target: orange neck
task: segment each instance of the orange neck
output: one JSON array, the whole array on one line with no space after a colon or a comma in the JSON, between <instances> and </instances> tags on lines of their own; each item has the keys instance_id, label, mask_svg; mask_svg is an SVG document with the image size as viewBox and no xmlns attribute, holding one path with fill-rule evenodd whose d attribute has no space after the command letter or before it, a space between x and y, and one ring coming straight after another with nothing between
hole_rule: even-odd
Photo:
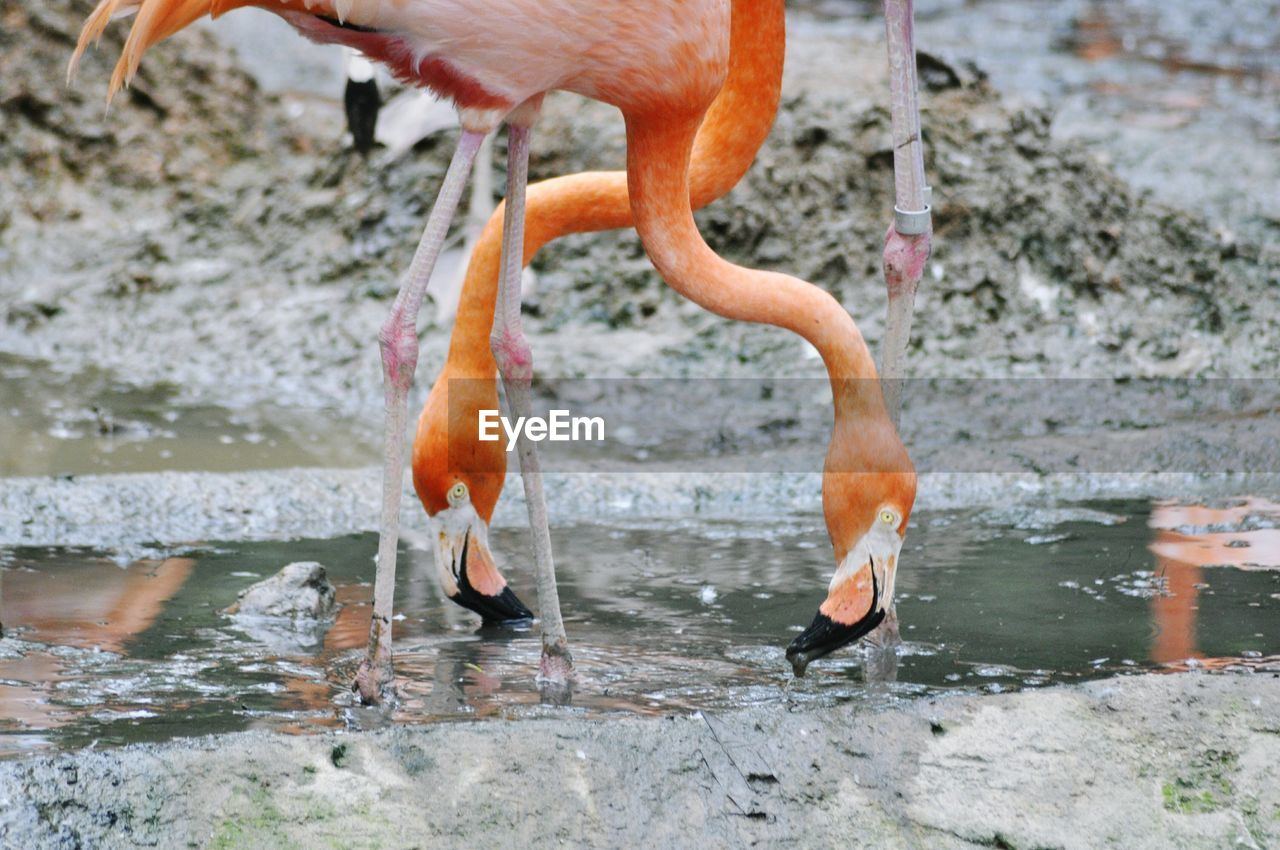
<instances>
[{"instance_id":1,"label":"orange neck","mask_svg":"<svg viewBox=\"0 0 1280 850\"><path fill-rule=\"evenodd\" d=\"M687 199L687 164L698 122L696 111L683 118L672 114L627 115L629 183L636 225L652 262L670 286L703 307L728 319L770 324L793 331L811 343L822 356L833 389L834 426L824 469L822 501L838 564L867 530L880 505L891 505L906 518L915 499L915 474L887 412L871 354L852 317L831 295L816 286L784 274L741 268L720 258L705 244L695 225Z\"/></svg>"},{"instance_id":2,"label":"orange neck","mask_svg":"<svg viewBox=\"0 0 1280 850\"><path fill-rule=\"evenodd\" d=\"M813 344L823 358L836 396L837 415L854 411L879 417L885 413L872 357L853 319L830 294L812 284L784 274L743 268L723 260L706 245L696 227L687 198L687 163L697 126L697 116L627 116L628 170L637 229L656 268L672 287L701 306L726 318L774 325L791 330Z\"/></svg>"},{"instance_id":3,"label":"orange neck","mask_svg":"<svg viewBox=\"0 0 1280 850\"><path fill-rule=\"evenodd\" d=\"M688 190L689 202L695 210L724 195L742 179L772 127L780 96L785 47L784 0L732 0L729 66L725 84L705 116L693 147ZM633 223L625 172L588 172L545 181L528 187L524 255L526 265L546 243L567 234L623 228ZM488 345L499 281L502 212L500 208L490 219L477 244L468 267L451 341L449 360L459 374L488 377L497 371Z\"/></svg>"}]
</instances>

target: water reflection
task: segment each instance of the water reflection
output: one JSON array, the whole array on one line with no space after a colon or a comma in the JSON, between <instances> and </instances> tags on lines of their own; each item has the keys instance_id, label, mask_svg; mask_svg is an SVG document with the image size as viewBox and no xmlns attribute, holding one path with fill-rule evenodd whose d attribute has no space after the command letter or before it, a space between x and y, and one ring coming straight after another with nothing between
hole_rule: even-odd
<instances>
[{"instance_id":1,"label":"water reflection","mask_svg":"<svg viewBox=\"0 0 1280 850\"><path fill-rule=\"evenodd\" d=\"M120 654L128 640L151 626L165 605L183 584L195 564L191 559L173 558L160 561L141 561L123 569L110 562L93 559L82 562L71 562L60 570L10 569L3 573L4 589L0 619L10 630L20 625L26 639L48 644L49 648L7 656L0 653L0 729L51 730L73 720L76 713L56 706L53 696L64 677L69 653L59 649L78 648L97 654ZM145 710L136 705L107 700L96 708L101 712L122 712Z\"/></svg>"},{"instance_id":2,"label":"water reflection","mask_svg":"<svg viewBox=\"0 0 1280 850\"><path fill-rule=\"evenodd\" d=\"M1156 575L1164 578L1163 592L1151 598L1155 635L1151 653L1152 660L1177 670L1199 667L1218 668L1245 665L1259 666L1274 661L1253 650L1251 658L1237 655L1206 657L1198 646L1197 625L1202 593L1212 593L1206 574L1216 568L1252 570L1280 570L1280 514L1280 505L1263 499L1248 499L1222 507L1168 503L1155 505L1149 524L1157 532L1150 548L1157 560Z\"/></svg>"},{"instance_id":3,"label":"water reflection","mask_svg":"<svg viewBox=\"0 0 1280 850\"><path fill-rule=\"evenodd\" d=\"M1015 516L993 524L970 512L920 514L899 576L901 645L896 652L842 652L815 664L806 680L791 680L782 648L808 620L830 574L819 525L776 528L716 523L627 528L582 526L556 529L562 600L581 676L570 712L598 715L716 710L760 703L856 700L873 705L946 689L995 692L1163 665L1172 669L1276 665L1280 634L1273 633L1280 593L1280 507L1256 500L1220 506L1113 504ZM432 576L430 553L407 549L397 594L396 663L403 700L391 716L360 708L348 687L368 633L374 536L357 535L337 539L226 545L173 559L120 566L86 551L17 550L7 553L2 617L15 632L0 642L0 752L114 743L253 728L299 733L348 724L364 727L466 718L525 717L566 710L544 707L534 680L540 647L536 630L478 631L476 618L444 600ZM320 560L338 589L339 612L329 628L300 636L285 624L250 623L221 613L244 587L295 560ZM522 560L527 534L498 528L493 536L519 594L533 599Z\"/></svg>"},{"instance_id":4,"label":"water reflection","mask_svg":"<svg viewBox=\"0 0 1280 850\"><path fill-rule=\"evenodd\" d=\"M4 621L28 630L27 639L100 651L121 652L129 639L151 626L165 605L182 586L196 563L191 558L170 558L162 561L139 561L123 569L106 560L69 561L57 570L13 569L6 572L4 592Z\"/></svg>"}]
</instances>

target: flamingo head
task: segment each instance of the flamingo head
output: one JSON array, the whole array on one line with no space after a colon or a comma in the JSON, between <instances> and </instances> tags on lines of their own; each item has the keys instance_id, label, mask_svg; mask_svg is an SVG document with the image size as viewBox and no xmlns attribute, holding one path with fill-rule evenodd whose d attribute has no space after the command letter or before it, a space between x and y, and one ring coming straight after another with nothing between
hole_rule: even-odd
<instances>
[{"instance_id":1,"label":"flamingo head","mask_svg":"<svg viewBox=\"0 0 1280 850\"><path fill-rule=\"evenodd\" d=\"M436 568L441 587L452 601L480 615L486 625L507 625L531 621L534 615L513 592L497 568L488 543L488 520L480 515L472 501L470 489L464 481L457 480L447 492L447 506L429 516Z\"/></svg>"},{"instance_id":2,"label":"flamingo head","mask_svg":"<svg viewBox=\"0 0 1280 850\"><path fill-rule=\"evenodd\" d=\"M534 616L512 591L497 568L488 540L489 526L505 480L506 456L501 443L479 440L477 427L478 411L498 408L496 380L459 377L458 370L447 365L433 386L419 419L413 447L412 473L415 490L428 516L440 587L452 601L480 615L489 624L528 621Z\"/></svg>"},{"instance_id":3,"label":"flamingo head","mask_svg":"<svg viewBox=\"0 0 1280 850\"><path fill-rule=\"evenodd\" d=\"M823 488L824 511L835 552L836 568L825 598L809 627L792 641L786 654L796 676L803 676L809 663L861 638L880 625L891 610L898 562L916 492L916 475L895 433L888 446L893 450L876 455L879 471L850 471L850 467L832 462L840 457L829 453ZM863 431L860 445L864 447L870 442Z\"/></svg>"}]
</instances>

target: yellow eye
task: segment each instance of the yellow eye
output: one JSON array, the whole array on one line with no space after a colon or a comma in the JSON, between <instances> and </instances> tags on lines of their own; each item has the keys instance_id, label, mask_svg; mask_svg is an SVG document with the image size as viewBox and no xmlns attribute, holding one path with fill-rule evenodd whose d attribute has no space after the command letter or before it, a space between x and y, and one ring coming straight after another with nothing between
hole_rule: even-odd
<instances>
[{"instance_id":1,"label":"yellow eye","mask_svg":"<svg viewBox=\"0 0 1280 850\"><path fill-rule=\"evenodd\" d=\"M454 503L459 502L467 496L467 488L466 484L462 482L457 482L450 490L448 496L449 500Z\"/></svg>"},{"instance_id":2,"label":"yellow eye","mask_svg":"<svg viewBox=\"0 0 1280 850\"><path fill-rule=\"evenodd\" d=\"M880 513L880 520L887 524L893 524L895 521L895 516L890 510L885 510Z\"/></svg>"}]
</instances>

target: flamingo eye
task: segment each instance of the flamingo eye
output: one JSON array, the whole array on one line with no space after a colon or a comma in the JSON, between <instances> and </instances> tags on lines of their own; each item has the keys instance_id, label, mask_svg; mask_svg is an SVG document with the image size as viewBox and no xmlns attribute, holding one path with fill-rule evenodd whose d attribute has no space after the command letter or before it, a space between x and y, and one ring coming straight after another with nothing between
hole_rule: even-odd
<instances>
[{"instance_id":1,"label":"flamingo eye","mask_svg":"<svg viewBox=\"0 0 1280 850\"><path fill-rule=\"evenodd\" d=\"M450 503L455 505L467 497L467 487L465 483L461 482L457 482L449 491L448 496Z\"/></svg>"},{"instance_id":2,"label":"flamingo eye","mask_svg":"<svg viewBox=\"0 0 1280 850\"><path fill-rule=\"evenodd\" d=\"M895 516L890 510L885 510L880 513L880 520L886 524L893 524L895 520Z\"/></svg>"}]
</instances>

